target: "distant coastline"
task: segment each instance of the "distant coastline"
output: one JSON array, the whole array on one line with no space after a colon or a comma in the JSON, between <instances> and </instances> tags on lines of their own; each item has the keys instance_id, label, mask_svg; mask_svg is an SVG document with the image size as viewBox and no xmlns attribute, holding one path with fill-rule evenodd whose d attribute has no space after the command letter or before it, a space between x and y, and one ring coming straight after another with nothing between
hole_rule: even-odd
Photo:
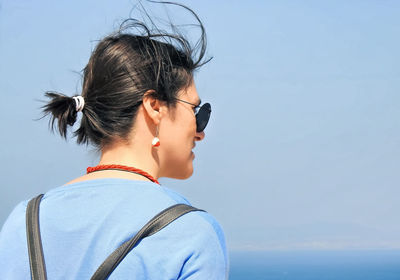
<instances>
[{"instance_id":1,"label":"distant coastline","mask_svg":"<svg viewBox=\"0 0 400 280\"><path fill-rule=\"evenodd\" d=\"M265 251L230 251L230 280L246 279L259 280L263 279L312 280L396 280L400 279L400 249L395 249L391 250L325 250Z\"/></svg>"}]
</instances>

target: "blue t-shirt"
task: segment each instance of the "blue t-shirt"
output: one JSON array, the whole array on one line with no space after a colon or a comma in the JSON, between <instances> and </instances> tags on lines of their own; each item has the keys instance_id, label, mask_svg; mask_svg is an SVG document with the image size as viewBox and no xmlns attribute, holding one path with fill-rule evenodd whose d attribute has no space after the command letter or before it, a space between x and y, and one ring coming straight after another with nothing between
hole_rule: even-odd
<instances>
[{"instance_id":1,"label":"blue t-shirt","mask_svg":"<svg viewBox=\"0 0 400 280\"><path fill-rule=\"evenodd\" d=\"M150 182L111 178L80 182L55 188L46 193L41 201L39 218L43 249L48 279L89 279L104 260L117 248L136 234L151 218L164 209L176 203L190 204L183 196L163 186ZM185 214L155 234L142 240L125 258L112 273L109 279L221 279L228 279L228 259L223 231L217 221L208 213L196 211ZM0 279L30 279L30 273L26 234L25 214L28 201L24 201L17 205L6 221L0 233Z\"/></svg>"}]
</instances>

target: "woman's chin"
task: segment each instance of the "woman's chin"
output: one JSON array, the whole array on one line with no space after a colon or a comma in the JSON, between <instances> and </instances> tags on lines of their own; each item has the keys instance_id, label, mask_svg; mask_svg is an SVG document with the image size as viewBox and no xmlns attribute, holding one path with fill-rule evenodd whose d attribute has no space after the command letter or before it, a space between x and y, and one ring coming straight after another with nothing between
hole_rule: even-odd
<instances>
[{"instance_id":1,"label":"woman's chin","mask_svg":"<svg viewBox=\"0 0 400 280\"><path fill-rule=\"evenodd\" d=\"M188 167L180 169L179 172L176 173L171 176L171 178L178 179L182 180L190 178L192 175L194 170L193 169L193 165L191 162Z\"/></svg>"},{"instance_id":2,"label":"woman's chin","mask_svg":"<svg viewBox=\"0 0 400 280\"><path fill-rule=\"evenodd\" d=\"M163 167L160 178L161 177L165 177L175 179L187 179L192 176L194 170L193 166L194 154L193 151L190 155L190 157L183 161L174 161L166 163L165 164L165 170Z\"/></svg>"},{"instance_id":3,"label":"woman's chin","mask_svg":"<svg viewBox=\"0 0 400 280\"><path fill-rule=\"evenodd\" d=\"M184 173L183 173L176 177L176 179L180 179L182 180L187 179L191 177L193 173L193 168L191 168L191 169Z\"/></svg>"}]
</instances>

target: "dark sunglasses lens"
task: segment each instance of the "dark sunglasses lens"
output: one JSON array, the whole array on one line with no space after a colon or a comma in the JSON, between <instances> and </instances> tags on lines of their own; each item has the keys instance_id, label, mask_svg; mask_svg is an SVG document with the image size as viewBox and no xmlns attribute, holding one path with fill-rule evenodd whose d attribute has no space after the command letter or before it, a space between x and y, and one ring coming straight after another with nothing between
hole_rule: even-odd
<instances>
[{"instance_id":1,"label":"dark sunglasses lens","mask_svg":"<svg viewBox=\"0 0 400 280\"><path fill-rule=\"evenodd\" d=\"M200 108L197 114L196 113L196 118L197 132L201 132L204 130L208 123L210 117L211 111L211 105L208 103L204 103Z\"/></svg>"}]
</instances>

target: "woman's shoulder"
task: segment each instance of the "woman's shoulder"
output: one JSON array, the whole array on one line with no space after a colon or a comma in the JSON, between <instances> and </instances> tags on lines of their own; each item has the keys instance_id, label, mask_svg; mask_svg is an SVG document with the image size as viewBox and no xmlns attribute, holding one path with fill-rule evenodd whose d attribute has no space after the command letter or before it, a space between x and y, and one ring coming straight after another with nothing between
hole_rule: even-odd
<instances>
[{"instance_id":1,"label":"woman's shoulder","mask_svg":"<svg viewBox=\"0 0 400 280\"><path fill-rule=\"evenodd\" d=\"M182 261L184 264L181 271L180 279L185 279L191 275L196 275L195 279L225 279L228 274L229 268L229 261L224 233L222 227L211 213L200 211L194 211L184 215L175 221L169 226L160 231L160 234L154 236L154 240L160 240L153 243L160 244L165 240L169 240L169 244L163 246L174 252L180 252L179 254L185 258Z\"/></svg>"},{"instance_id":2,"label":"woman's shoulder","mask_svg":"<svg viewBox=\"0 0 400 280\"><path fill-rule=\"evenodd\" d=\"M7 268L9 269L27 261L28 261L26 251L27 251L26 234L25 228L26 226L25 215L26 217L26 209L28 201L22 201L16 205L6 220L1 229L0 234L0 261L1 267ZM11 279L9 278L3 278L4 274L7 275L7 271L5 270L0 273L0 279Z\"/></svg>"},{"instance_id":3,"label":"woman's shoulder","mask_svg":"<svg viewBox=\"0 0 400 280\"><path fill-rule=\"evenodd\" d=\"M177 203L181 203L189 205L191 205L191 204L188 199L178 192L163 185L162 184L161 189L168 197L169 197L174 201Z\"/></svg>"},{"instance_id":4,"label":"woman's shoulder","mask_svg":"<svg viewBox=\"0 0 400 280\"><path fill-rule=\"evenodd\" d=\"M2 229L0 233L0 238L2 233L4 234L5 230L14 229L20 228L22 226L24 230L25 228L25 219L26 209L28 202L28 200L24 200L17 204L9 215L2 227Z\"/></svg>"},{"instance_id":5,"label":"woman's shoulder","mask_svg":"<svg viewBox=\"0 0 400 280\"><path fill-rule=\"evenodd\" d=\"M224 251L226 250L225 243L225 237L223 229L221 225L213 215L208 212L204 211L195 211L184 215L187 217L182 217L182 222L183 226L186 223L185 227L187 231L190 227L190 232L192 232L193 236L196 236L204 241L214 239L218 242L221 247L221 250Z\"/></svg>"},{"instance_id":6,"label":"woman's shoulder","mask_svg":"<svg viewBox=\"0 0 400 280\"><path fill-rule=\"evenodd\" d=\"M202 227L202 230L197 232L212 234L215 234L218 238L221 244L225 244L225 239L222 227L215 217L200 206L192 205L184 196L177 192L164 186L163 190L167 193L167 195L171 197L176 203L181 203L193 206L202 211L195 211L188 214L187 222L193 225L195 228Z\"/></svg>"}]
</instances>

